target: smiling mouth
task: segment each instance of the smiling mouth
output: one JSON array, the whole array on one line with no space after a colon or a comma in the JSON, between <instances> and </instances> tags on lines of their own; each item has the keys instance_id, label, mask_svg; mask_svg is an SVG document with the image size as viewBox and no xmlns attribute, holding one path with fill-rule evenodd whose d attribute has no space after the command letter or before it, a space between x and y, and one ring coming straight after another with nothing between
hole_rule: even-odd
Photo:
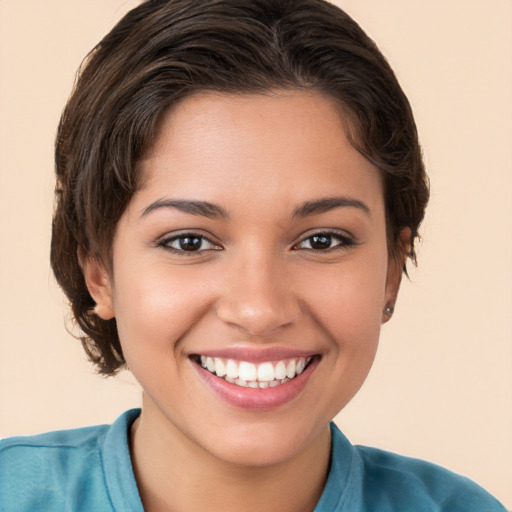
<instances>
[{"instance_id":1,"label":"smiling mouth","mask_svg":"<svg viewBox=\"0 0 512 512\"><path fill-rule=\"evenodd\" d=\"M316 356L290 358L277 361L270 361L259 363L255 363L202 355L192 355L191 359L207 371L231 384L243 387L264 389L279 386L294 379L304 371Z\"/></svg>"}]
</instances>

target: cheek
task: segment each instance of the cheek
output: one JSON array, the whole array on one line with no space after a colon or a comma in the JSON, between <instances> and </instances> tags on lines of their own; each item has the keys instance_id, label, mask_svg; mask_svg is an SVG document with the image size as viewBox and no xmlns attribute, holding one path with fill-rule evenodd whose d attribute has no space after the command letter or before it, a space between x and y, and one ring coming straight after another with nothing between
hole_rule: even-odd
<instances>
[{"instance_id":1,"label":"cheek","mask_svg":"<svg viewBox=\"0 0 512 512\"><path fill-rule=\"evenodd\" d=\"M347 347L352 347L356 350L368 344L375 344L379 335L385 296L387 263L386 254L382 257L381 251L377 254L351 262L330 272L323 272L316 275L314 287L309 287L310 297L308 301L314 309L314 314L317 319L328 331L332 339Z\"/></svg>"},{"instance_id":2,"label":"cheek","mask_svg":"<svg viewBox=\"0 0 512 512\"><path fill-rule=\"evenodd\" d=\"M114 296L114 305L118 330L125 357L150 360L177 352L180 338L201 318L211 303L211 292L206 280L190 274L197 274L192 267L172 269L167 265L153 263L148 270L141 272L121 271L116 274L116 284Z\"/></svg>"}]
</instances>

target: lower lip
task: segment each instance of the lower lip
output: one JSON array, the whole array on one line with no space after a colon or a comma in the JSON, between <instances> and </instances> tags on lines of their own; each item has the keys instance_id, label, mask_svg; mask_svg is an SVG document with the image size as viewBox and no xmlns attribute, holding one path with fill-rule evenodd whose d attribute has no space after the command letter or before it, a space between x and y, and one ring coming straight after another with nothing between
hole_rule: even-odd
<instances>
[{"instance_id":1,"label":"lower lip","mask_svg":"<svg viewBox=\"0 0 512 512\"><path fill-rule=\"evenodd\" d=\"M253 388L240 386L229 383L222 378L217 377L193 361L192 363L194 367L207 386L218 396L230 405L240 409L251 410L270 410L282 406L296 398L303 390L309 378L318 364L319 357L313 359L304 371L298 376L284 383L274 387L262 388Z\"/></svg>"}]
</instances>

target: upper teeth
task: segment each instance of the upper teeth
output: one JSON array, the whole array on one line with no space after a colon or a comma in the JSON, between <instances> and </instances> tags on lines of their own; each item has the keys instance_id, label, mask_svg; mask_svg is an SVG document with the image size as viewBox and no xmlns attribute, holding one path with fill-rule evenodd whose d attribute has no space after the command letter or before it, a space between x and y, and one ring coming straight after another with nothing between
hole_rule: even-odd
<instances>
[{"instance_id":1,"label":"upper teeth","mask_svg":"<svg viewBox=\"0 0 512 512\"><path fill-rule=\"evenodd\" d=\"M293 378L302 373L311 357L294 358L272 362L265 362L257 364L245 361L239 361L231 359L224 359L215 357L201 356L200 358L201 366L209 371L230 382L245 386L256 387L250 383L257 383L259 387L266 387L278 384Z\"/></svg>"}]
</instances>

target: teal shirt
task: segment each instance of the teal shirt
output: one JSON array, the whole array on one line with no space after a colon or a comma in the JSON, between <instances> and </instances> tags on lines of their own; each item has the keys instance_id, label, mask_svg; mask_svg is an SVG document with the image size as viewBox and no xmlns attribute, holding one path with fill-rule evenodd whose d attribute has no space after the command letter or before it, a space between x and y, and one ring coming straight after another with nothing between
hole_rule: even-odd
<instances>
[{"instance_id":1,"label":"teal shirt","mask_svg":"<svg viewBox=\"0 0 512 512\"><path fill-rule=\"evenodd\" d=\"M107 425L55 432L29 437L17 437L0 441L0 512L143 512L130 458L128 433L131 425L140 412L136 409L125 413L111 426ZM331 466L326 486L314 512L505 512L504 507L488 493L471 481L432 464L367 447L352 446L335 425L331 423L332 439Z\"/></svg>"}]
</instances>

